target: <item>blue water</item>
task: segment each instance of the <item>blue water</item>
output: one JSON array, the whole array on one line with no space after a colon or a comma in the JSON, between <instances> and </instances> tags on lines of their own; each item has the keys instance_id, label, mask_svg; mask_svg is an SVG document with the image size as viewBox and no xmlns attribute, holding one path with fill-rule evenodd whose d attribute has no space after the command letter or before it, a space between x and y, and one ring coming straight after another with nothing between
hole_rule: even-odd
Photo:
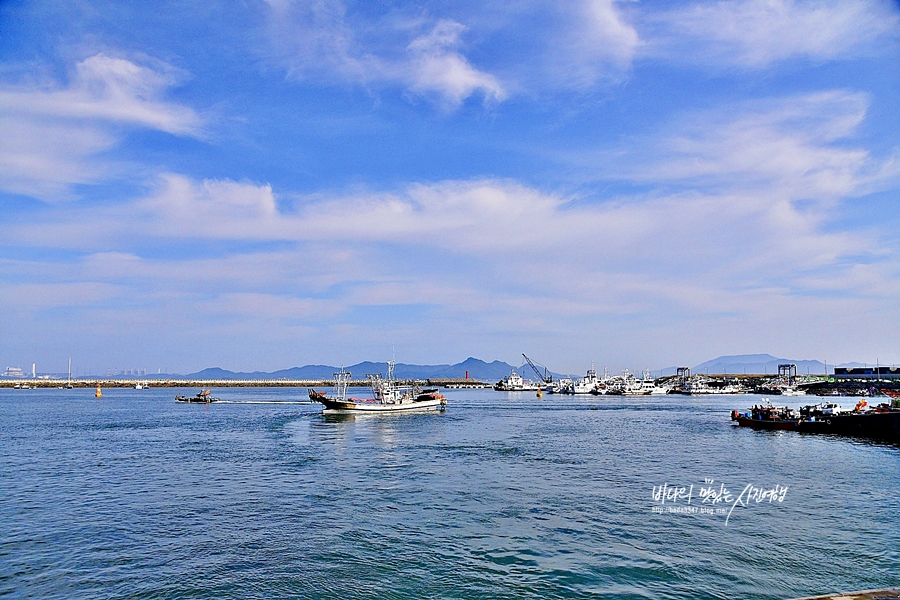
<instances>
[{"instance_id":1,"label":"blue water","mask_svg":"<svg viewBox=\"0 0 900 600\"><path fill-rule=\"evenodd\" d=\"M255 402L302 400L304 389L218 389L215 394L234 403L187 405L174 403L175 390L108 389L98 401L91 390L0 390L0 596L39 598L680 598L781 598L900 584L900 448L886 444L785 432L759 432L731 426L728 411L760 401L757 397L543 398L481 390L450 391L446 413L325 418L316 405ZM788 486L783 500L737 506L727 522L720 514L654 512L653 487L695 485L692 507L700 507L698 489L725 485L736 497L748 483L764 488Z\"/></svg>"}]
</instances>

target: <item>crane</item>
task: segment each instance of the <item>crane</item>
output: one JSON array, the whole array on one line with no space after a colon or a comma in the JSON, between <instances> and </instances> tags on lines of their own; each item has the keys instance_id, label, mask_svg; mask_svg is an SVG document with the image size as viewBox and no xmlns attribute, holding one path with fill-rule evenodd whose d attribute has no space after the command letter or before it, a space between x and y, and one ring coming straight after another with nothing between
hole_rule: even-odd
<instances>
[{"instance_id":1,"label":"crane","mask_svg":"<svg viewBox=\"0 0 900 600\"><path fill-rule=\"evenodd\" d=\"M548 373L548 372L545 366L543 375L533 361L530 359L523 353L522 355L533 370L536 374L543 382L548 384L553 382L552 375Z\"/></svg>"}]
</instances>

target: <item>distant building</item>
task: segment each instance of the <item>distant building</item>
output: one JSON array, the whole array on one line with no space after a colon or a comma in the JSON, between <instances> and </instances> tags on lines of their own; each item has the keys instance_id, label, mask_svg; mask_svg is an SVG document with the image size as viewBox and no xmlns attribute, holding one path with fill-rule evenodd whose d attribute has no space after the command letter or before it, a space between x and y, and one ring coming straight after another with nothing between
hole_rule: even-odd
<instances>
[{"instance_id":1,"label":"distant building","mask_svg":"<svg viewBox=\"0 0 900 600\"><path fill-rule=\"evenodd\" d=\"M876 367L852 368L834 367L834 377L837 379L888 379L893 380L900 379L900 368L896 367L880 366Z\"/></svg>"},{"instance_id":2,"label":"distant building","mask_svg":"<svg viewBox=\"0 0 900 600\"><path fill-rule=\"evenodd\" d=\"M19 378L24 378L25 375L22 369L18 367L7 367L7 368L2 375L6 377Z\"/></svg>"}]
</instances>

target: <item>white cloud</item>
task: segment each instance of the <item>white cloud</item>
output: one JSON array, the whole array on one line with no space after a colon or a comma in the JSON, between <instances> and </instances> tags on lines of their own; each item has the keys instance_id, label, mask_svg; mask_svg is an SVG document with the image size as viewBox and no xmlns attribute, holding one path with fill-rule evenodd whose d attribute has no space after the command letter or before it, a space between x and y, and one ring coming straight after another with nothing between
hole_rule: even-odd
<instances>
[{"instance_id":1,"label":"white cloud","mask_svg":"<svg viewBox=\"0 0 900 600\"><path fill-rule=\"evenodd\" d=\"M163 228L175 227L169 231L177 234L204 237L240 239L250 237L265 237L265 231L277 232L281 225L276 220L277 215L276 204L271 187L228 181L208 180L196 183L185 177L166 173L160 179L158 193L141 202L135 208L144 213L151 223L155 220L160 221ZM160 229L159 233L164 234L167 229Z\"/></svg>"},{"instance_id":2,"label":"white cloud","mask_svg":"<svg viewBox=\"0 0 900 600\"><path fill-rule=\"evenodd\" d=\"M476 92L482 92L486 100L502 101L507 94L494 76L474 69L465 57L455 50L459 45L459 37L466 27L451 20L443 20L438 23L430 33L414 39L409 45L408 49L411 57L410 64L401 69L410 68L410 85L412 90L422 94L435 93L441 96L445 103L454 107Z\"/></svg>"},{"instance_id":3,"label":"white cloud","mask_svg":"<svg viewBox=\"0 0 900 600\"><path fill-rule=\"evenodd\" d=\"M805 95L743 103L701 113L678 121L668 133L646 145L651 150L640 156L624 154L609 171L623 177L637 180L691 183L695 186L732 190L755 188L768 190L781 200L811 199L826 205L833 200L869 192L873 184L886 181L896 174L897 168L892 160L877 160L862 148L849 146L843 142L853 136L866 114L868 101L864 94L835 90Z\"/></svg>"},{"instance_id":4,"label":"white cloud","mask_svg":"<svg viewBox=\"0 0 900 600\"><path fill-rule=\"evenodd\" d=\"M657 15L648 15L647 22L650 27L661 26L653 38L653 52L671 53L688 62L708 62L753 68L764 68L776 62L799 57L818 61L838 59L873 50L875 43L888 37L896 37L899 18L897 6L885 0L737 0L694 4Z\"/></svg>"},{"instance_id":5,"label":"white cloud","mask_svg":"<svg viewBox=\"0 0 900 600\"><path fill-rule=\"evenodd\" d=\"M474 94L481 94L486 101L502 101L508 94L495 76L475 68L461 51L461 35L466 29L461 23L448 19L438 20L429 31L409 38L410 25L406 23L401 27L386 25L369 27L368 35L361 35L348 23L346 5L340 0L269 0L270 10L268 28L270 43L291 77L299 79L319 79L330 83L347 82L364 85L401 85L415 94L436 98L445 108L453 108ZM421 30L422 24L416 24L412 29Z\"/></svg>"},{"instance_id":6,"label":"white cloud","mask_svg":"<svg viewBox=\"0 0 900 600\"><path fill-rule=\"evenodd\" d=\"M106 237L114 244L130 238L133 228L156 239L237 240L294 243L305 248L329 248L332 253L316 251L316 260L328 265L316 271L365 274L365 260L394 255L420 256L422 261L473 261L492 271L484 256L503 264L528 263L554 277L555 264L580 264L592 256L598 264L587 268L604 274L585 281L605 280L624 261L639 259L642 270L656 274L678 269L683 273L741 273L747 286L766 281L768 267L788 256L812 270L835 264L844 255L875 253L875 245L863 237L821 230L836 202L888 186L898 173L896 161L877 159L847 143L866 114L867 97L842 90L741 104L684 118L659 136L638 142L632 151L607 160L602 176L667 187L670 191L591 204L560 194L548 194L509 180L489 179L416 184L394 193L323 196L296 200L284 211L270 185L222 180L196 181L178 174L162 175L153 194L132 204L91 215L91 226L118 232L120 238ZM39 227L18 226L9 232L10 238L49 244L97 244L78 224L45 222ZM526 273L513 267L490 276L511 286ZM568 290L586 283L564 284Z\"/></svg>"},{"instance_id":7,"label":"white cloud","mask_svg":"<svg viewBox=\"0 0 900 600\"><path fill-rule=\"evenodd\" d=\"M103 306L122 297L125 290L121 285L110 283L101 283L86 281L74 281L72 282L52 282L4 284L0 289L0 305L9 315L16 315L22 312L38 312L50 309Z\"/></svg>"},{"instance_id":8,"label":"white cloud","mask_svg":"<svg viewBox=\"0 0 900 600\"><path fill-rule=\"evenodd\" d=\"M60 87L55 84L0 86L0 129L5 133L0 138L0 189L52 201L71 197L70 189L73 184L91 183L111 175L114 167L101 156L117 144L128 127L150 128L178 135L199 135L202 121L192 109L160 100L165 90L176 82L170 68L162 66L155 70L123 59L99 54L86 59L77 65L68 86Z\"/></svg>"},{"instance_id":9,"label":"white cloud","mask_svg":"<svg viewBox=\"0 0 900 600\"><path fill-rule=\"evenodd\" d=\"M362 52L357 47L353 31L345 22L346 8L341 0L267 0L270 12L267 24L269 41L286 65L291 76L300 79L311 77L338 77L343 80L367 82L371 69L378 63L373 57Z\"/></svg>"},{"instance_id":10,"label":"white cloud","mask_svg":"<svg viewBox=\"0 0 900 600\"><path fill-rule=\"evenodd\" d=\"M588 87L603 79L619 79L622 73L630 69L635 54L643 44L636 29L626 20L620 8L620 4L614 0L586 0L569 6L561 5L560 9L566 13L565 25L552 39L547 51L549 61L546 75L562 86Z\"/></svg>"},{"instance_id":11,"label":"white cloud","mask_svg":"<svg viewBox=\"0 0 900 600\"><path fill-rule=\"evenodd\" d=\"M407 315L427 310L428 335L447 339L467 333L506 340L484 343L497 348L518 337L547 345L547 357L571 355L608 338L626 338L636 354L656 336L688 337L695 343L765 341L760 333L745 331L747 322L762 328L806 327L816 330L810 316L836 322L848 310L885 313L900 280L896 256L883 248L882 232L833 231L827 210L850 197L890 183L891 167L853 144L853 136L866 115L867 97L842 90L752 102L685 117L657 136L636 142L631 153L606 166L606 176L659 187L655 192L592 203L560 193L548 193L512 180L486 179L413 184L394 192L321 195L284 201L269 184L197 179L165 173L146 197L90 213L74 204L39 223L4 223L2 235L13 243L92 250L61 279L90 290L89 282L111 285L135 318L146 313L148 322L161 323L169 312L171 336L202 329L197 323L216 318L218 336L287 344L290 334L331 349L371 347L389 335L415 352L422 339L422 320ZM158 248L181 244L183 258L151 258ZM41 279L42 265L2 266ZM47 288L44 303L62 302L68 290ZM28 310L20 294L3 305L19 313ZM84 318L105 319L105 314L88 306ZM859 268L859 255L880 267ZM59 265L53 265L47 278L59 281ZM188 256L196 245L207 258ZM379 310L377 319L357 315Z\"/></svg>"}]
</instances>

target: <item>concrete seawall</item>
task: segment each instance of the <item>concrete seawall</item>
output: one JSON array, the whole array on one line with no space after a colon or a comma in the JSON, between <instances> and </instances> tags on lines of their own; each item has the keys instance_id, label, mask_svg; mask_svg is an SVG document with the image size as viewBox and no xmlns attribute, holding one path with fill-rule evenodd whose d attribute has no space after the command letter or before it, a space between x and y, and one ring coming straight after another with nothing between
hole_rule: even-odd
<instances>
[{"instance_id":1,"label":"concrete seawall","mask_svg":"<svg viewBox=\"0 0 900 600\"><path fill-rule=\"evenodd\" d=\"M34 379L0 380L0 388L13 388L27 386L31 388L65 388L68 383L74 388L132 388L139 384L148 388L217 388L240 387L297 387L332 388L333 379L319 380L288 380L284 379L270 380L235 380L231 379L213 380L183 379L104 379L80 379L68 381L64 379ZM462 381L474 385L486 385L476 380L444 379L430 379L426 380L400 380L400 384L442 387L450 385L457 385ZM349 387L370 387L369 380L350 380Z\"/></svg>"}]
</instances>

